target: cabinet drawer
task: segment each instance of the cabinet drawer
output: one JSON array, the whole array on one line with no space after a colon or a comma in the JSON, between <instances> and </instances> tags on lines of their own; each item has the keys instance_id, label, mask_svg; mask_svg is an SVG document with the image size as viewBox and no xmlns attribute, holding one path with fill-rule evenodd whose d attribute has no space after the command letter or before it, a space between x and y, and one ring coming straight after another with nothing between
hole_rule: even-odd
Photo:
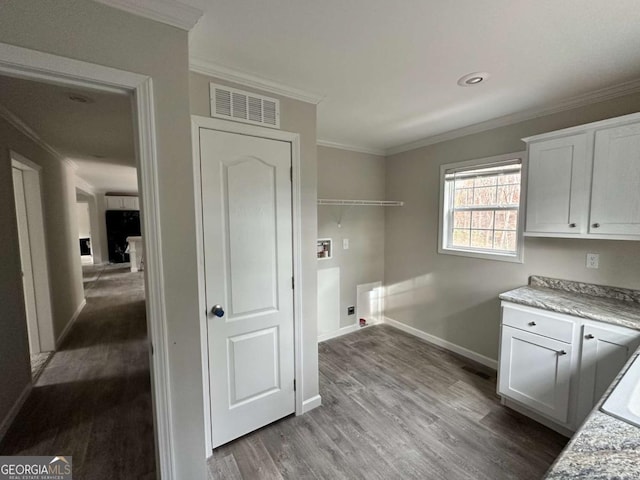
<instances>
[{"instance_id":1,"label":"cabinet drawer","mask_svg":"<svg viewBox=\"0 0 640 480\"><path fill-rule=\"evenodd\" d=\"M534 309L526 307L508 305L503 302L502 315L502 324L557 340L570 344L573 342L575 323L571 320L560 318L558 315L551 312L542 311L539 313Z\"/></svg>"}]
</instances>

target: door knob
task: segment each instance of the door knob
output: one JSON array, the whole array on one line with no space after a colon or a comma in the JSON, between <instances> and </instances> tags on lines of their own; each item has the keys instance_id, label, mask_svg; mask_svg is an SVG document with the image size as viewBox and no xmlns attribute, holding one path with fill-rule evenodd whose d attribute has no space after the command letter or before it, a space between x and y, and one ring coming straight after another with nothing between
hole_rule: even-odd
<instances>
[{"instance_id":1,"label":"door knob","mask_svg":"<svg viewBox=\"0 0 640 480\"><path fill-rule=\"evenodd\" d=\"M225 313L224 310L221 305L214 305L211 310L211 313L216 316L219 317L223 317Z\"/></svg>"},{"instance_id":2,"label":"door knob","mask_svg":"<svg viewBox=\"0 0 640 480\"><path fill-rule=\"evenodd\" d=\"M570 223L569 226L571 228L576 228L577 226L577 224L575 223Z\"/></svg>"},{"instance_id":3,"label":"door knob","mask_svg":"<svg viewBox=\"0 0 640 480\"><path fill-rule=\"evenodd\" d=\"M600 224L599 223L595 223L591 226L594 228L599 228L600 226Z\"/></svg>"},{"instance_id":4,"label":"door knob","mask_svg":"<svg viewBox=\"0 0 640 480\"><path fill-rule=\"evenodd\" d=\"M586 335L585 336L586 339L591 339L595 338L594 335L590 334L588 334Z\"/></svg>"},{"instance_id":5,"label":"door knob","mask_svg":"<svg viewBox=\"0 0 640 480\"><path fill-rule=\"evenodd\" d=\"M561 350L556 353L559 355L565 355L568 353L564 350Z\"/></svg>"}]
</instances>

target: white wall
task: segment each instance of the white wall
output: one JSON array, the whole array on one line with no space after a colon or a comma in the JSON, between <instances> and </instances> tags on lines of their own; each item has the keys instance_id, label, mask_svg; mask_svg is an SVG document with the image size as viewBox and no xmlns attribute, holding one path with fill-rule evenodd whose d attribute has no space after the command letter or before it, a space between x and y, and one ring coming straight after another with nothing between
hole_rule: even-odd
<instances>
[{"instance_id":1,"label":"white wall","mask_svg":"<svg viewBox=\"0 0 640 480\"><path fill-rule=\"evenodd\" d=\"M43 2L39 0L22 0L18 2L2 2L0 9L0 42L12 44L150 76L153 80L157 137L159 199L163 272L165 291L164 306L168 320L167 341L171 387L170 403L173 413L174 454L177 479L206 479L204 456L204 415L202 401L202 381L195 245L195 213L193 196L184 193L193 191L189 106L188 34L182 30L128 14L95 2L83 0L58 0L54 2ZM20 314L19 307L11 305L3 307ZM16 271L17 264L10 262L10 267ZM14 281L20 281L13 270Z\"/></svg>"},{"instance_id":2,"label":"white wall","mask_svg":"<svg viewBox=\"0 0 640 480\"><path fill-rule=\"evenodd\" d=\"M333 238L333 254L331 259L317 261L319 269L340 267L340 328L358 323L357 315L347 315L347 306L356 306L356 285L384 280L384 230L385 207L356 206L352 207L318 206L318 238ZM381 156L359 153L326 147L318 147L318 198L370 200L385 200L385 159ZM343 249L343 241L346 237L349 241L349 250ZM341 228L337 223L342 211Z\"/></svg>"},{"instance_id":3,"label":"white wall","mask_svg":"<svg viewBox=\"0 0 640 480\"><path fill-rule=\"evenodd\" d=\"M438 236L439 168L441 164L521 151L526 147L520 139L527 136L639 111L640 107L640 93L464 137L391 156L387 160L386 194L390 199L406 201L404 208L386 209L385 280L387 295L385 304L387 316L423 331L491 358L497 359L500 314L497 296L502 292L525 284L531 274L640 289L640 242L529 238L525 240L524 264L468 258L437 253ZM600 270L585 269L586 252L600 253Z\"/></svg>"},{"instance_id":4,"label":"white wall","mask_svg":"<svg viewBox=\"0 0 640 480\"><path fill-rule=\"evenodd\" d=\"M84 238L91 237L90 215L89 202L77 202L76 205L77 214L78 230L78 238Z\"/></svg>"}]
</instances>

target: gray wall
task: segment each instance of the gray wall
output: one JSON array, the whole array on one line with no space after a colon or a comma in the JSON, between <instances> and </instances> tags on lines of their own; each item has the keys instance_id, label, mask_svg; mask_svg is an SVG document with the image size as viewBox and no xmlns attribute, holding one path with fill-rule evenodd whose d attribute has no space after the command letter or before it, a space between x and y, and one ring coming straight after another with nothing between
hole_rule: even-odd
<instances>
[{"instance_id":1,"label":"gray wall","mask_svg":"<svg viewBox=\"0 0 640 480\"><path fill-rule=\"evenodd\" d=\"M3 285L2 292L12 294L2 302L2 338L0 346L0 370L4 372L11 384L9 388L0 390L0 423L30 380L30 365L23 296L14 198L11 177L11 164L10 149L42 167L40 174L46 246L49 264L54 336L58 339L83 300L84 295L79 250L74 170L67 164L62 162L35 144L1 117L0 119L0 190L9 198L2 201L0 209L0 223L3 236L0 275Z\"/></svg>"},{"instance_id":2,"label":"gray wall","mask_svg":"<svg viewBox=\"0 0 640 480\"><path fill-rule=\"evenodd\" d=\"M98 64L148 75L153 78L157 137L159 199L165 291L164 303L168 322L169 373L171 380L171 403L173 411L174 452L177 478L194 479L206 478L204 455L204 425L196 259L195 252L195 215L193 191L189 113L188 41L186 32L123 12L92 1L80 0L58 0L52 3L36 0L0 3L0 42L26 47ZM2 308L18 311L18 307L10 303ZM12 302L18 302L20 297L14 296Z\"/></svg>"},{"instance_id":3,"label":"gray wall","mask_svg":"<svg viewBox=\"0 0 640 480\"><path fill-rule=\"evenodd\" d=\"M318 269L340 267L340 304L341 312L340 327L350 326L357 322L356 315L347 316L347 306L356 306L357 297L356 292L357 285L384 280L384 207L356 206L352 207L318 206L318 238L332 238L334 243L332 258L318 262ZM385 159L381 156L359 153L321 146L318 150L318 198L370 200L385 200ZM342 238L349 238L349 250L342 250ZM338 219L342 210L342 226L338 228Z\"/></svg>"},{"instance_id":4,"label":"gray wall","mask_svg":"<svg viewBox=\"0 0 640 480\"><path fill-rule=\"evenodd\" d=\"M318 394L317 315L317 261L315 255L315 242L317 235L317 163L316 140L316 105L278 96L191 72L190 79L191 113L195 115L210 116L209 82L214 82L280 99L280 114L281 130L299 133L301 142L301 180L302 202L302 274L303 342L304 346L303 355L304 380L303 385L303 399L310 399Z\"/></svg>"},{"instance_id":5,"label":"gray wall","mask_svg":"<svg viewBox=\"0 0 640 480\"><path fill-rule=\"evenodd\" d=\"M386 210L385 283L387 287L386 316L491 358L497 359L500 314L497 294L527 283L529 275L539 275L640 289L640 242L557 239L525 239L524 264L519 264L438 254L439 168L441 164L521 151L526 147L520 139L527 136L639 111L640 107L640 93L452 140L391 156L387 160L387 198L406 201L405 207ZM585 266L586 252L600 253L600 270L588 270Z\"/></svg>"}]
</instances>

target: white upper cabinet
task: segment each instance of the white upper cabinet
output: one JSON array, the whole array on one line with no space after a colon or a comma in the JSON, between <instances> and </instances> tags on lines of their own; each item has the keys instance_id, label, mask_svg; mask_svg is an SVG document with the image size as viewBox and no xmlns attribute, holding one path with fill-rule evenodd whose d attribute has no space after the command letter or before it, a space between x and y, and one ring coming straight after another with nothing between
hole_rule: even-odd
<instances>
[{"instance_id":1,"label":"white upper cabinet","mask_svg":"<svg viewBox=\"0 0 640 480\"><path fill-rule=\"evenodd\" d=\"M523 139L528 145L528 167L526 221L525 235L530 236L640 240L640 114L633 114Z\"/></svg>"},{"instance_id":2,"label":"white upper cabinet","mask_svg":"<svg viewBox=\"0 0 640 480\"><path fill-rule=\"evenodd\" d=\"M526 225L526 232L551 232L575 235L587 232L586 225L588 221L585 214L588 200L587 161L587 134L584 133L550 140L531 143L529 147L529 165L528 172L529 186L527 202Z\"/></svg>"},{"instance_id":3,"label":"white upper cabinet","mask_svg":"<svg viewBox=\"0 0 640 480\"><path fill-rule=\"evenodd\" d=\"M590 227L589 232L599 234L617 234L640 235L640 123L597 131L595 137Z\"/></svg>"},{"instance_id":4,"label":"white upper cabinet","mask_svg":"<svg viewBox=\"0 0 640 480\"><path fill-rule=\"evenodd\" d=\"M139 201L138 197L126 196L105 196L106 206L106 210L139 210Z\"/></svg>"}]
</instances>

